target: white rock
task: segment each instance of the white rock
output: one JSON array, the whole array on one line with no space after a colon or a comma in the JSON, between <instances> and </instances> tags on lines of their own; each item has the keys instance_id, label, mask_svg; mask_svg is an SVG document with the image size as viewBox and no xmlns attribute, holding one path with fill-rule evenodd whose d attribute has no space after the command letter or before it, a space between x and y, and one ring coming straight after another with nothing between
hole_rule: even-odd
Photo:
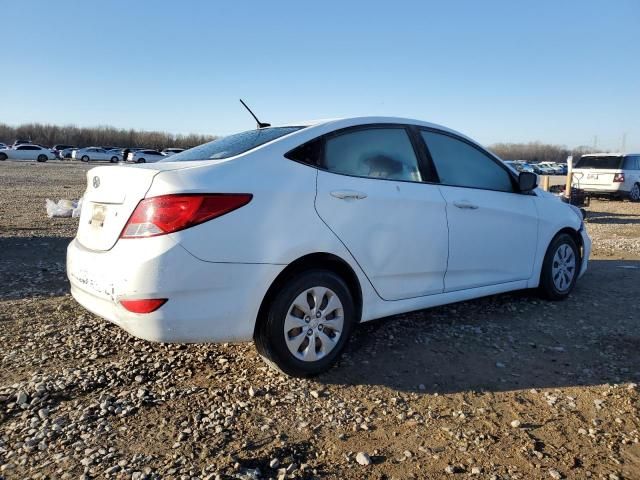
<instances>
[{"instance_id":1,"label":"white rock","mask_svg":"<svg viewBox=\"0 0 640 480\"><path fill-rule=\"evenodd\" d=\"M372 461L369 455L365 452L359 452L356 456L356 460L358 464L365 466L373 464L372 463Z\"/></svg>"}]
</instances>

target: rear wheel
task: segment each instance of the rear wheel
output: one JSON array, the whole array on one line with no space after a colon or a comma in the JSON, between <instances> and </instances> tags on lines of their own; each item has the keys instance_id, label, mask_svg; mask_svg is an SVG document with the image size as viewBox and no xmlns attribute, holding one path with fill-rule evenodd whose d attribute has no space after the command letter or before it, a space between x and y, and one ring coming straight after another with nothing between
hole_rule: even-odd
<instances>
[{"instance_id":1,"label":"rear wheel","mask_svg":"<svg viewBox=\"0 0 640 480\"><path fill-rule=\"evenodd\" d=\"M85 155L81 157L81 161L85 162L89 162L90 159L89 156Z\"/></svg>"},{"instance_id":2,"label":"rear wheel","mask_svg":"<svg viewBox=\"0 0 640 480\"><path fill-rule=\"evenodd\" d=\"M629 196L630 201L635 202L636 202L640 201L640 183L635 183L637 184L634 184L630 191Z\"/></svg>"},{"instance_id":3,"label":"rear wheel","mask_svg":"<svg viewBox=\"0 0 640 480\"><path fill-rule=\"evenodd\" d=\"M579 250L574 240L569 234L561 233L555 237L549 246L544 259L541 275L540 288L542 295L548 299L553 300L561 300L567 297L573 289L577 280L580 267L580 255Z\"/></svg>"},{"instance_id":4,"label":"rear wheel","mask_svg":"<svg viewBox=\"0 0 640 480\"><path fill-rule=\"evenodd\" d=\"M4 153L0 153L0 161L4 161L7 160L8 156Z\"/></svg>"},{"instance_id":5,"label":"rear wheel","mask_svg":"<svg viewBox=\"0 0 640 480\"><path fill-rule=\"evenodd\" d=\"M143 158L141 158L137 160L137 163L146 163L146 160Z\"/></svg>"},{"instance_id":6,"label":"rear wheel","mask_svg":"<svg viewBox=\"0 0 640 480\"><path fill-rule=\"evenodd\" d=\"M43 163L41 162L45 162L49 159L48 158L46 155L42 154L37 156L37 161Z\"/></svg>"},{"instance_id":7,"label":"rear wheel","mask_svg":"<svg viewBox=\"0 0 640 480\"><path fill-rule=\"evenodd\" d=\"M119 159L117 158L119 157L114 156L110 159L111 163L117 163Z\"/></svg>"},{"instance_id":8,"label":"rear wheel","mask_svg":"<svg viewBox=\"0 0 640 480\"><path fill-rule=\"evenodd\" d=\"M268 364L291 376L302 377L317 375L329 369L338 359L347 342L354 323L355 306L350 292L344 281L332 272L324 270L311 270L300 274L289 280L275 295L268 306L264 318L260 319L254 337L258 352Z\"/></svg>"}]
</instances>

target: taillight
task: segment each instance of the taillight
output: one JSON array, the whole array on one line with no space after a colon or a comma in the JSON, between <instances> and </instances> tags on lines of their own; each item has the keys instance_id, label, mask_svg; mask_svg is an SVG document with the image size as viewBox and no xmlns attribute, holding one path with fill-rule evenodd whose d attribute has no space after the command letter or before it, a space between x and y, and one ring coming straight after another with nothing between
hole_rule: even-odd
<instances>
[{"instance_id":1,"label":"taillight","mask_svg":"<svg viewBox=\"0 0 640 480\"><path fill-rule=\"evenodd\" d=\"M140 201L124 228L120 236L122 238L137 238L161 235L171 233L191 227L223 215L239 208L250 202L253 194L175 194L149 198Z\"/></svg>"},{"instance_id":2,"label":"taillight","mask_svg":"<svg viewBox=\"0 0 640 480\"><path fill-rule=\"evenodd\" d=\"M615 173L614 176L613 182L622 183L625 181L624 174L625 173Z\"/></svg>"},{"instance_id":3,"label":"taillight","mask_svg":"<svg viewBox=\"0 0 640 480\"><path fill-rule=\"evenodd\" d=\"M167 302L168 299L137 299L135 300L120 300L120 304L127 310L134 313L150 313L158 309Z\"/></svg>"}]
</instances>

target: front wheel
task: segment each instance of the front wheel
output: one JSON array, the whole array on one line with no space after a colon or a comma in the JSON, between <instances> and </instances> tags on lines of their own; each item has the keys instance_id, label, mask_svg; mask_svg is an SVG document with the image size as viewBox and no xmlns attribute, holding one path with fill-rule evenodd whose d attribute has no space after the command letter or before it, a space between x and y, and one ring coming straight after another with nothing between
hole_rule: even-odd
<instances>
[{"instance_id":1,"label":"front wheel","mask_svg":"<svg viewBox=\"0 0 640 480\"><path fill-rule=\"evenodd\" d=\"M630 191L629 196L630 201L635 202L639 202L640 200L640 183L635 183L637 184L634 184Z\"/></svg>"},{"instance_id":2,"label":"front wheel","mask_svg":"<svg viewBox=\"0 0 640 480\"><path fill-rule=\"evenodd\" d=\"M0 153L0 161L4 161L7 160L8 156L4 153Z\"/></svg>"},{"instance_id":3,"label":"front wheel","mask_svg":"<svg viewBox=\"0 0 640 480\"><path fill-rule=\"evenodd\" d=\"M147 161L143 158L141 158L137 160L137 163L144 163Z\"/></svg>"},{"instance_id":4,"label":"front wheel","mask_svg":"<svg viewBox=\"0 0 640 480\"><path fill-rule=\"evenodd\" d=\"M254 337L258 352L268 364L289 375L299 377L305 377L317 375L327 370L338 360L351 332L354 323L355 309L353 297L344 281L332 272L324 270L311 270L300 274L290 280L278 290L267 308L264 318L259 320Z\"/></svg>"},{"instance_id":5,"label":"front wheel","mask_svg":"<svg viewBox=\"0 0 640 480\"><path fill-rule=\"evenodd\" d=\"M579 250L574 240L569 234L561 233L555 237L549 246L545 256L542 268L540 284L540 289L543 296L550 300L561 300L566 298L570 294L574 287L579 273L580 265L580 255Z\"/></svg>"},{"instance_id":6,"label":"front wheel","mask_svg":"<svg viewBox=\"0 0 640 480\"><path fill-rule=\"evenodd\" d=\"M45 155L41 154L42 155L38 155L37 159L37 163L38 162L42 163L47 161L48 159L49 158Z\"/></svg>"},{"instance_id":7,"label":"front wheel","mask_svg":"<svg viewBox=\"0 0 640 480\"><path fill-rule=\"evenodd\" d=\"M117 159L119 158L115 156L110 159L111 163L117 163L119 159Z\"/></svg>"},{"instance_id":8,"label":"front wheel","mask_svg":"<svg viewBox=\"0 0 640 480\"><path fill-rule=\"evenodd\" d=\"M89 156L85 155L81 157L81 161L85 162L89 162L90 159Z\"/></svg>"}]
</instances>

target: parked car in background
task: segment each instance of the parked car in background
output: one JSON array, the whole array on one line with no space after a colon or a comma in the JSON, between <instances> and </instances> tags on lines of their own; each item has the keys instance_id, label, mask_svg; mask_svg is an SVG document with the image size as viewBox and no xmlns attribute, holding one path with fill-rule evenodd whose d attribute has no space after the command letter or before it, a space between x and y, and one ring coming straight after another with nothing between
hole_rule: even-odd
<instances>
[{"instance_id":1,"label":"parked car in background","mask_svg":"<svg viewBox=\"0 0 640 480\"><path fill-rule=\"evenodd\" d=\"M541 162L537 164L539 167L546 168L552 174L558 175L562 174L562 167L556 163L552 162Z\"/></svg>"},{"instance_id":2,"label":"parked car in background","mask_svg":"<svg viewBox=\"0 0 640 480\"><path fill-rule=\"evenodd\" d=\"M156 150L148 149L143 149L130 152L126 161L134 163L154 163L167 157Z\"/></svg>"},{"instance_id":3,"label":"parked car in background","mask_svg":"<svg viewBox=\"0 0 640 480\"><path fill-rule=\"evenodd\" d=\"M54 154L57 158L61 159L65 158L62 151L69 150L69 152L76 147L71 145L61 144L55 144L51 149ZM70 152L69 155L70 157Z\"/></svg>"},{"instance_id":4,"label":"parked car in background","mask_svg":"<svg viewBox=\"0 0 640 480\"><path fill-rule=\"evenodd\" d=\"M0 149L5 149L9 147L4 143L0 142Z\"/></svg>"},{"instance_id":5,"label":"parked car in background","mask_svg":"<svg viewBox=\"0 0 640 480\"><path fill-rule=\"evenodd\" d=\"M71 159L73 150L77 149L77 147L70 147L59 151L58 157L62 159Z\"/></svg>"},{"instance_id":6,"label":"parked car in background","mask_svg":"<svg viewBox=\"0 0 640 480\"><path fill-rule=\"evenodd\" d=\"M640 201L640 154L603 153L582 155L573 168L573 186L577 187L590 194L608 196L616 198L627 198L635 202Z\"/></svg>"},{"instance_id":7,"label":"parked car in background","mask_svg":"<svg viewBox=\"0 0 640 480\"><path fill-rule=\"evenodd\" d=\"M258 352L272 365L293 376L307 376L326 371L337 359L358 323L401 313L513 290L538 287L548 299L566 299L586 269L591 243L584 227L580 210L535 187L537 177L529 172L515 173L493 154L462 134L441 126L415 120L381 117L363 117L255 129L215 140L149 165L98 167L89 171L78 232L67 251L67 270L73 297L90 311L147 340L165 342L255 341Z\"/></svg>"},{"instance_id":8,"label":"parked car in background","mask_svg":"<svg viewBox=\"0 0 640 480\"><path fill-rule=\"evenodd\" d=\"M0 149L0 160L14 159L17 160L28 160L42 162L55 159L56 157L50 149L38 145L30 144L20 144L13 148L8 148Z\"/></svg>"},{"instance_id":9,"label":"parked car in background","mask_svg":"<svg viewBox=\"0 0 640 480\"><path fill-rule=\"evenodd\" d=\"M516 171L518 172L522 172L523 171L528 172L535 173L533 168L525 162L521 161L505 161L504 163L508 165Z\"/></svg>"},{"instance_id":10,"label":"parked car in background","mask_svg":"<svg viewBox=\"0 0 640 480\"><path fill-rule=\"evenodd\" d=\"M18 139L14 141L14 142L11 146L11 148L15 148L20 145L29 144L33 143L30 141L32 140L22 139Z\"/></svg>"},{"instance_id":11,"label":"parked car in background","mask_svg":"<svg viewBox=\"0 0 640 480\"><path fill-rule=\"evenodd\" d=\"M80 160L84 162L95 161L108 161L115 163L121 160L121 154L117 151L110 151L100 147L85 147L87 148L73 149L71 156L74 159Z\"/></svg>"},{"instance_id":12,"label":"parked car in background","mask_svg":"<svg viewBox=\"0 0 640 480\"><path fill-rule=\"evenodd\" d=\"M534 171L534 173L541 175L552 175L554 174L554 170L546 166L539 163L530 163L530 164Z\"/></svg>"},{"instance_id":13,"label":"parked car in background","mask_svg":"<svg viewBox=\"0 0 640 480\"><path fill-rule=\"evenodd\" d=\"M170 156L174 154L183 152L186 149L180 148L167 148L163 150L162 149L161 153L166 156Z\"/></svg>"}]
</instances>

